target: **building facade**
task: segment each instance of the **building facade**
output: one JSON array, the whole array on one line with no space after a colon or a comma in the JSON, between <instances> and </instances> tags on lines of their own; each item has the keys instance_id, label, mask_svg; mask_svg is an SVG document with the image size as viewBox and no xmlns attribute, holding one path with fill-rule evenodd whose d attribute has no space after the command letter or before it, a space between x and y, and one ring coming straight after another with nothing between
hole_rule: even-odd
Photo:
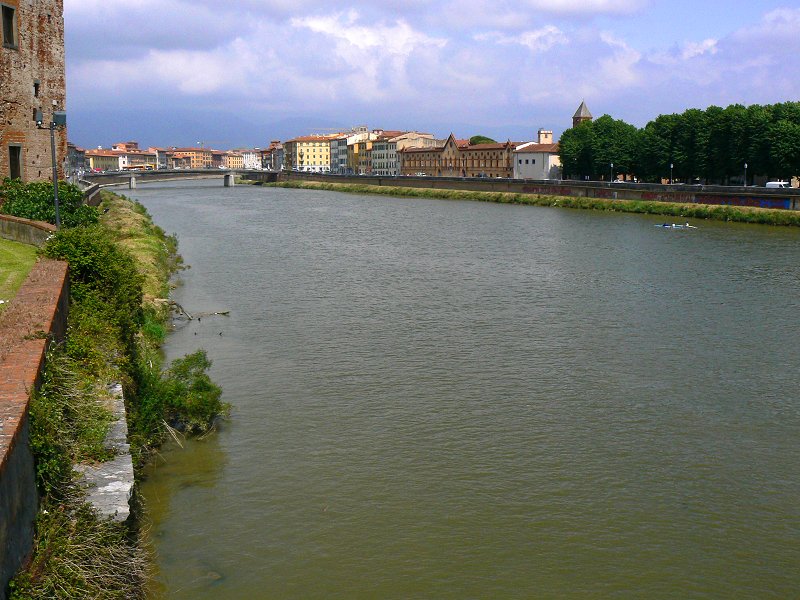
<instances>
[{"instance_id":1,"label":"building facade","mask_svg":"<svg viewBox=\"0 0 800 600\"><path fill-rule=\"evenodd\" d=\"M444 142L434 139L432 134L413 132L386 132L373 142L372 155L372 171L373 175L390 176L396 176L401 174L398 151L408 147L431 148Z\"/></svg>"},{"instance_id":2,"label":"building facade","mask_svg":"<svg viewBox=\"0 0 800 600\"><path fill-rule=\"evenodd\" d=\"M401 175L416 175L420 174L445 177L499 177L510 178L513 174L514 151L520 142L491 143L470 145L466 140L456 140L452 134L443 145L430 148L418 148L410 147L399 151Z\"/></svg>"},{"instance_id":3,"label":"building facade","mask_svg":"<svg viewBox=\"0 0 800 600\"><path fill-rule=\"evenodd\" d=\"M284 145L284 158L287 169L299 171L325 173L330 172L330 141L335 136L318 136L312 135L299 137L287 141Z\"/></svg>"},{"instance_id":4,"label":"building facade","mask_svg":"<svg viewBox=\"0 0 800 600\"><path fill-rule=\"evenodd\" d=\"M49 125L54 119L54 112L66 111L65 59L64 38L63 0L0 0L0 14L2 18L0 57L0 117L2 121L0 132L0 179L8 177L31 181L52 178L52 168ZM65 126L55 128L55 150L59 178L65 177L64 167L67 159L67 135ZM42 128L37 127L36 112L41 110Z\"/></svg>"},{"instance_id":5,"label":"building facade","mask_svg":"<svg viewBox=\"0 0 800 600\"><path fill-rule=\"evenodd\" d=\"M204 148L174 148L171 154L176 158L187 158L189 161L189 168L194 169L212 168L212 150Z\"/></svg>"},{"instance_id":6,"label":"building facade","mask_svg":"<svg viewBox=\"0 0 800 600\"><path fill-rule=\"evenodd\" d=\"M535 179L540 180L561 178L561 163L559 153L559 143L553 143L553 136L552 131L540 129L537 134L537 142L528 142L518 146L514 152L514 161L513 178L518 179Z\"/></svg>"}]
</instances>

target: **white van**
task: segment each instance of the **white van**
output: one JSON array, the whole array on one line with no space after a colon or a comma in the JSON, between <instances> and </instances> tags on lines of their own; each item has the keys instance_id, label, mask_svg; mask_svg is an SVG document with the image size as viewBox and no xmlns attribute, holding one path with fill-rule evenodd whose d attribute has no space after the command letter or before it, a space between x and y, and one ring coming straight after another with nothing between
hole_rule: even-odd
<instances>
[{"instance_id":1,"label":"white van","mask_svg":"<svg viewBox=\"0 0 800 600\"><path fill-rule=\"evenodd\" d=\"M782 181L770 181L765 184L766 189L767 188L788 188L790 187L789 183Z\"/></svg>"}]
</instances>

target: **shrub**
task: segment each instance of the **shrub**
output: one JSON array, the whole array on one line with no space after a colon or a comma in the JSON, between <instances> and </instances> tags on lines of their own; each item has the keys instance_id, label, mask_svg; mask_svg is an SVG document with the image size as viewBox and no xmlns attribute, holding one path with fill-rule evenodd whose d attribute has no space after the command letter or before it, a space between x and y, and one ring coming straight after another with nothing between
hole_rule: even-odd
<instances>
[{"instance_id":1,"label":"shrub","mask_svg":"<svg viewBox=\"0 0 800 600\"><path fill-rule=\"evenodd\" d=\"M45 181L24 183L19 180L5 179L0 187L0 212L18 217L55 224L55 212L53 184ZM62 226L68 228L89 224L97 223L99 216L97 209L83 204L83 194L78 187L62 181L59 185L59 213Z\"/></svg>"},{"instance_id":2,"label":"shrub","mask_svg":"<svg viewBox=\"0 0 800 600\"><path fill-rule=\"evenodd\" d=\"M134 335L142 321L142 276L138 273L133 257L116 243L111 234L101 226L94 225L58 231L49 241L44 249L44 254L51 258L68 261L69 265L71 295L74 300L90 307L98 313L108 318L110 322L120 327L125 345L131 349Z\"/></svg>"}]
</instances>

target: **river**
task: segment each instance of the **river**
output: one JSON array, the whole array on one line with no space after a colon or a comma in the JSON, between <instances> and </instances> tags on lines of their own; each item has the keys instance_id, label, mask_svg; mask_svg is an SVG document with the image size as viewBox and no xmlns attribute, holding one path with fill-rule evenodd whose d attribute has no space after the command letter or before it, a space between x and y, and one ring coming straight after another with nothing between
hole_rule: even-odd
<instances>
[{"instance_id":1,"label":"river","mask_svg":"<svg viewBox=\"0 0 800 600\"><path fill-rule=\"evenodd\" d=\"M175 329L164 348L170 359L204 347L214 362L211 373L235 409L216 435L165 449L142 485L164 597L200 599L555 598L787 598L800 590L800 400L798 396L800 277L800 230L696 221L697 230L670 230L654 227L664 217L240 186L224 189L219 181L143 185L130 192L168 233L176 232L187 264L173 297L190 312L230 311L230 316L205 317Z\"/></svg>"}]
</instances>

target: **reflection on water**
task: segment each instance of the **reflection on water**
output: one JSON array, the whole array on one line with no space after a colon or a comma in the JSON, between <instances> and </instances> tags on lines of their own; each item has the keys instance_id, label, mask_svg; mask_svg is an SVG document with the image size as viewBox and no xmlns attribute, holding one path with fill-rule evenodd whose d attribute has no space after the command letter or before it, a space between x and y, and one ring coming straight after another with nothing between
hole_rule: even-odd
<instances>
[{"instance_id":1,"label":"reflection on water","mask_svg":"<svg viewBox=\"0 0 800 600\"><path fill-rule=\"evenodd\" d=\"M692 231L655 229L658 218L476 203L381 198L239 186L233 189L206 182L138 188L135 192L165 230L177 232L188 264L175 298L190 312L231 311L230 316L193 321L170 336L166 350L171 358L205 347L214 363L212 374L235 411L219 434L181 449L168 448L141 488L153 518L152 533L168 598L269 598L792 597L800 585L800 419L796 371L800 354L792 321L799 307L800 249L797 230L707 223Z\"/></svg>"}]
</instances>

